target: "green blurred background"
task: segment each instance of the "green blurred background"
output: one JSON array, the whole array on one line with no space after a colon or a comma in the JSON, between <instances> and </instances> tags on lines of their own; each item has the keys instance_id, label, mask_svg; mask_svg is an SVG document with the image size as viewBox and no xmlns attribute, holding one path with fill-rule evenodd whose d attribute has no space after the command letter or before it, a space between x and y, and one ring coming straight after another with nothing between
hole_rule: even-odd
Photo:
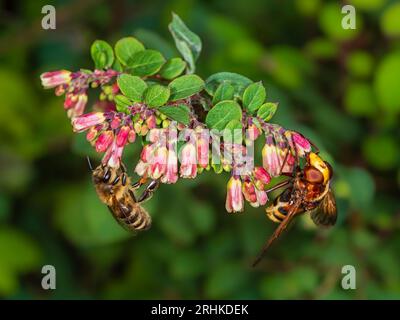
<instances>
[{"instance_id":1,"label":"green blurred background","mask_svg":"<svg viewBox=\"0 0 400 320\"><path fill-rule=\"evenodd\" d=\"M351 0L357 11L357 30L341 29L341 6L338 1L303 0L293 1L240 0L112 1L4 1L0 2L0 166L0 297L14 299L112 298L153 299L223 298L234 299L396 299L400 298L399 114L400 108L400 2L387 0ZM193 181L181 180L175 185L162 186L146 206L154 218L152 230L133 237L120 228L96 197L85 158L86 154L98 160L83 136L74 135L62 106L63 99L41 88L39 76L44 70L93 68L89 52L90 45L97 37L113 43L121 37L134 34L149 47L161 50L166 57L177 54L167 28L172 11L178 13L191 29L200 35L204 44L197 71L204 78L215 72L228 71L241 73L266 85L268 100L281 103L273 122L304 133L316 143L335 169L334 187L340 216L337 225L330 230L317 230L306 216L299 219L255 270L250 267L253 258L276 226L266 218L262 209L247 208L243 214L229 215L224 209L227 174L205 173ZM57 30L41 30L41 7L46 4L54 4L57 11ZM41 288L41 267L47 264L54 265L57 272L57 289L46 291ZM357 272L357 290L341 289L341 267L348 264L354 265ZM132 172L140 148L137 144L124 158Z\"/></svg>"}]
</instances>

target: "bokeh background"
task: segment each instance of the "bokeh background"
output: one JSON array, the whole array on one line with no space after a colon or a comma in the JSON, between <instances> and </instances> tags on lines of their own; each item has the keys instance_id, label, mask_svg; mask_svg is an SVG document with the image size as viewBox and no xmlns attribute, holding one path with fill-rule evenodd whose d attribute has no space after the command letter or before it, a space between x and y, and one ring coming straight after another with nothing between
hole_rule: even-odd
<instances>
[{"instance_id":1,"label":"bokeh background","mask_svg":"<svg viewBox=\"0 0 400 320\"><path fill-rule=\"evenodd\" d=\"M341 7L344 2L315 0L279 1L254 0L96 1L3 1L0 6L0 297L12 299L64 299L68 298L155 299L223 298L234 299L400 299L400 212L399 197L400 169L399 133L400 117L400 2L387 0L351 0L357 11L357 29L348 31L341 29ZM85 159L86 154L98 160L83 136L74 135L62 106L63 99L41 88L39 76L44 70L94 68L89 53L90 44L98 38L114 43L123 36L134 35L151 48L159 49L168 57L177 54L167 27L173 10L203 39L203 51L198 62L198 73L204 78L218 71L238 72L265 83L269 101L279 101L279 109L272 122L298 130L313 140L335 169L334 186L339 212L338 224L330 230L317 230L307 217L300 218L255 270L250 267L253 258L276 226L265 217L263 209L246 208L244 214L228 215L224 208L227 174L205 173L193 181L181 180L175 185L161 187L147 206L153 217L153 228L133 238L119 227L96 196ZM46 4L54 4L57 11L57 29L48 31L41 29L41 7ZM57 272L57 289L46 291L41 288L41 267L47 264L54 265ZM353 264L357 273L357 290L343 290L341 268ZM139 145L124 156L131 173L139 150Z\"/></svg>"}]
</instances>

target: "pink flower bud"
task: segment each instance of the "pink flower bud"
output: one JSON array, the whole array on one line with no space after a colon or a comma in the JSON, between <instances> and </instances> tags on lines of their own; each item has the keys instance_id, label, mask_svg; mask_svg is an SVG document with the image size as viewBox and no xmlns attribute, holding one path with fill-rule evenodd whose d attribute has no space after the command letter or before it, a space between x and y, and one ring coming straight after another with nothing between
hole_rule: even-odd
<instances>
[{"instance_id":1,"label":"pink flower bud","mask_svg":"<svg viewBox=\"0 0 400 320\"><path fill-rule=\"evenodd\" d=\"M183 147L181 153L181 157L180 176L184 178L195 178L197 174L197 163L196 150L195 146L191 143L186 143Z\"/></svg>"},{"instance_id":2,"label":"pink flower bud","mask_svg":"<svg viewBox=\"0 0 400 320\"><path fill-rule=\"evenodd\" d=\"M98 131L95 127L91 127L88 131L86 137L87 141L91 142L92 141L96 138Z\"/></svg>"},{"instance_id":3,"label":"pink flower bud","mask_svg":"<svg viewBox=\"0 0 400 320\"><path fill-rule=\"evenodd\" d=\"M239 178L235 177L232 176L228 182L227 186L227 190L226 205L225 205L227 212L231 213L232 212L239 212L243 211L244 207L244 201L242 192L241 181Z\"/></svg>"},{"instance_id":4,"label":"pink flower bud","mask_svg":"<svg viewBox=\"0 0 400 320\"><path fill-rule=\"evenodd\" d=\"M128 136L128 142L130 143L134 143L136 139L136 134L134 130L130 129Z\"/></svg>"},{"instance_id":5,"label":"pink flower bud","mask_svg":"<svg viewBox=\"0 0 400 320\"><path fill-rule=\"evenodd\" d=\"M278 176L281 172L281 167L282 167L285 156L283 153L283 150L273 145L266 143L263 148L262 150L263 166L272 178L273 177Z\"/></svg>"},{"instance_id":6,"label":"pink flower bud","mask_svg":"<svg viewBox=\"0 0 400 320\"><path fill-rule=\"evenodd\" d=\"M269 184L269 183L271 179L270 175L268 173L264 168L260 167L255 167L253 171L253 177L257 180L261 181L264 184Z\"/></svg>"},{"instance_id":7,"label":"pink flower bud","mask_svg":"<svg viewBox=\"0 0 400 320\"><path fill-rule=\"evenodd\" d=\"M197 161L200 167L205 168L207 167L209 160L209 141L203 134L203 136L197 139Z\"/></svg>"},{"instance_id":8,"label":"pink flower bud","mask_svg":"<svg viewBox=\"0 0 400 320\"><path fill-rule=\"evenodd\" d=\"M112 131L108 130L109 131L105 131L100 134L96 141L95 146L97 152L105 152L110 146L113 141L114 137L114 135Z\"/></svg>"},{"instance_id":9,"label":"pink flower bud","mask_svg":"<svg viewBox=\"0 0 400 320\"><path fill-rule=\"evenodd\" d=\"M162 176L161 181L163 183L171 184L175 183L178 179L178 160L176 155L174 151L169 150L168 153L168 157L166 171L164 175Z\"/></svg>"},{"instance_id":10,"label":"pink flower bud","mask_svg":"<svg viewBox=\"0 0 400 320\"><path fill-rule=\"evenodd\" d=\"M254 141L260 136L261 132L261 130L255 125L253 124L248 127L247 136L251 141Z\"/></svg>"},{"instance_id":11,"label":"pink flower bud","mask_svg":"<svg viewBox=\"0 0 400 320\"><path fill-rule=\"evenodd\" d=\"M155 115L153 115L149 116L146 120L146 123L149 129L154 129L156 126L156 119Z\"/></svg>"},{"instance_id":12,"label":"pink flower bud","mask_svg":"<svg viewBox=\"0 0 400 320\"><path fill-rule=\"evenodd\" d=\"M79 94L75 105L73 108L73 112L69 116L72 118L77 116L81 116L83 113L88 100L88 98L86 94Z\"/></svg>"},{"instance_id":13,"label":"pink flower bud","mask_svg":"<svg viewBox=\"0 0 400 320\"><path fill-rule=\"evenodd\" d=\"M57 71L47 72L44 73L40 76L42 84L45 88L51 88L64 84L68 84L71 80L71 72L66 70L61 70Z\"/></svg>"},{"instance_id":14,"label":"pink flower bud","mask_svg":"<svg viewBox=\"0 0 400 320\"><path fill-rule=\"evenodd\" d=\"M72 124L74 132L81 132L86 130L91 127L101 123L105 121L104 113L100 112L92 112L77 117L72 119Z\"/></svg>"},{"instance_id":15,"label":"pink flower bud","mask_svg":"<svg viewBox=\"0 0 400 320\"><path fill-rule=\"evenodd\" d=\"M168 151L166 147L159 147L155 150L154 155L149 162L149 166L148 170L149 176L153 179L158 179L163 175L165 174L167 167L167 159Z\"/></svg>"},{"instance_id":16,"label":"pink flower bud","mask_svg":"<svg viewBox=\"0 0 400 320\"><path fill-rule=\"evenodd\" d=\"M294 142L296 149L297 147L297 152L299 156L304 157L306 153L310 152L311 150L311 145L309 141L305 137L298 133L293 131L286 131L285 135L287 136L290 143Z\"/></svg>"},{"instance_id":17,"label":"pink flower bud","mask_svg":"<svg viewBox=\"0 0 400 320\"><path fill-rule=\"evenodd\" d=\"M257 198L254 184L250 181L244 181L242 185L242 189L245 199L250 203L255 203L257 202Z\"/></svg>"},{"instance_id":18,"label":"pink flower bud","mask_svg":"<svg viewBox=\"0 0 400 320\"><path fill-rule=\"evenodd\" d=\"M116 142L118 147L122 147L123 146L127 143L128 139L128 136L130 132L130 128L127 126L122 126L119 131L117 135L117 138Z\"/></svg>"},{"instance_id":19,"label":"pink flower bud","mask_svg":"<svg viewBox=\"0 0 400 320\"><path fill-rule=\"evenodd\" d=\"M116 129L120 126L121 122L121 119L119 117L115 116L112 120L110 125L112 129Z\"/></svg>"}]
</instances>

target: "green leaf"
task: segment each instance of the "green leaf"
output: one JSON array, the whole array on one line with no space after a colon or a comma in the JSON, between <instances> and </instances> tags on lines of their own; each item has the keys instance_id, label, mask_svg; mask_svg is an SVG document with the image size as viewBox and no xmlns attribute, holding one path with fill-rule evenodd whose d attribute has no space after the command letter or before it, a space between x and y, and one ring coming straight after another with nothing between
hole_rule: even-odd
<instances>
[{"instance_id":1,"label":"green leaf","mask_svg":"<svg viewBox=\"0 0 400 320\"><path fill-rule=\"evenodd\" d=\"M230 84L226 82L224 82L220 84L215 92L212 102L214 105L219 102L225 100L232 100L234 97L234 87Z\"/></svg>"},{"instance_id":2,"label":"green leaf","mask_svg":"<svg viewBox=\"0 0 400 320\"><path fill-rule=\"evenodd\" d=\"M173 13L173 20L169 25L169 29L175 41L176 46L179 51L189 66L189 72L194 74L195 68L195 62L198 58L201 51L202 46L201 39L186 26L179 16Z\"/></svg>"},{"instance_id":3,"label":"green leaf","mask_svg":"<svg viewBox=\"0 0 400 320\"><path fill-rule=\"evenodd\" d=\"M143 94L147 87L147 85L144 80L136 76L134 76L126 74L123 74L118 77L117 82L120 89L123 94L128 98L135 102L142 102L143 100Z\"/></svg>"},{"instance_id":4,"label":"green leaf","mask_svg":"<svg viewBox=\"0 0 400 320\"><path fill-rule=\"evenodd\" d=\"M243 90L253 82L246 77L236 73L226 72L221 72L212 75L208 78L205 83L205 89L210 96L214 96L217 89L221 83L228 83L234 87L234 91L236 96L242 96Z\"/></svg>"},{"instance_id":5,"label":"green leaf","mask_svg":"<svg viewBox=\"0 0 400 320\"><path fill-rule=\"evenodd\" d=\"M240 121L236 119L229 121L225 128L223 133L224 141L237 143L241 143L243 138L243 136L242 129L243 129L241 121Z\"/></svg>"},{"instance_id":6,"label":"green leaf","mask_svg":"<svg viewBox=\"0 0 400 320\"><path fill-rule=\"evenodd\" d=\"M172 106L165 106L158 108L158 111L162 113L171 119L181 123L185 125L189 125L189 109L186 105L180 104L182 105Z\"/></svg>"},{"instance_id":7,"label":"green leaf","mask_svg":"<svg viewBox=\"0 0 400 320\"><path fill-rule=\"evenodd\" d=\"M277 103L268 102L264 104L258 109L257 116L265 121L269 121L274 115L276 112L278 105Z\"/></svg>"},{"instance_id":8,"label":"green leaf","mask_svg":"<svg viewBox=\"0 0 400 320\"><path fill-rule=\"evenodd\" d=\"M95 64L95 68L97 69L101 69L108 68L113 65L114 59L114 55L112 47L105 41L101 40L97 40L93 42L93 43L90 50L91 52L91 56Z\"/></svg>"},{"instance_id":9,"label":"green leaf","mask_svg":"<svg viewBox=\"0 0 400 320\"><path fill-rule=\"evenodd\" d=\"M165 59L159 51L149 49L149 50L140 51L134 54L128 65L129 69L134 75L141 76L149 76L157 73L165 62Z\"/></svg>"},{"instance_id":10,"label":"green leaf","mask_svg":"<svg viewBox=\"0 0 400 320\"><path fill-rule=\"evenodd\" d=\"M145 91L144 96L144 102L150 107L158 107L163 105L166 104L170 95L170 89L161 85L156 84L151 86Z\"/></svg>"},{"instance_id":11,"label":"green leaf","mask_svg":"<svg viewBox=\"0 0 400 320\"><path fill-rule=\"evenodd\" d=\"M244 108L245 108L252 113L256 111L264 102L266 98L266 91L261 81L250 85L245 89L243 96L243 104Z\"/></svg>"},{"instance_id":12,"label":"green leaf","mask_svg":"<svg viewBox=\"0 0 400 320\"><path fill-rule=\"evenodd\" d=\"M116 95L114 98L114 100L116 104L117 111L122 112L123 112L127 113L128 109L128 107L132 104L131 102L126 96L122 95Z\"/></svg>"},{"instance_id":13,"label":"green leaf","mask_svg":"<svg viewBox=\"0 0 400 320\"><path fill-rule=\"evenodd\" d=\"M204 85L204 81L200 77L196 75L184 75L172 81L169 85L171 92L170 100L173 101L186 98L195 94L199 92L203 89Z\"/></svg>"},{"instance_id":14,"label":"green leaf","mask_svg":"<svg viewBox=\"0 0 400 320\"><path fill-rule=\"evenodd\" d=\"M145 49L142 43L135 38L133 37L127 37L120 39L115 45L115 52L117 57L121 64L126 66L131 64L132 63L134 54Z\"/></svg>"},{"instance_id":15,"label":"green leaf","mask_svg":"<svg viewBox=\"0 0 400 320\"><path fill-rule=\"evenodd\" d=\"M184 61L180 58L173 58L169 60L163 65L163 66L160 71L160 75L164 78L169 80L175 78L181 74L184 70L186 66L186 62Z\"/></svg>"},{"instance_id":16,"label":"green leaf","mask_svg":"<svg viewBox=\"0 0 400 320\"><path fill-rule=\"evenodd\" d=\"M240 121L242 117L242 111L238 103L232 100L225 100L227 101L222 101L216 104L208 113L206 117L206 125L211 129L223 130L231 120L236 120Z\"/></svg>"}]
</instances>

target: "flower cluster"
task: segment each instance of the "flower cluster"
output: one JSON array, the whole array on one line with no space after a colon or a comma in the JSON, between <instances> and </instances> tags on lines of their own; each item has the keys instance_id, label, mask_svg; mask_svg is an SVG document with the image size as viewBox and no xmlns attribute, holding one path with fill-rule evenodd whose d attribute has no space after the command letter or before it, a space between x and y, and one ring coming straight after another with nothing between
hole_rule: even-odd
<instances>
[{"instance_id":1,"label":"flower cluster","mask_svg":"<svg viewBox=\"0 0 400 320\"><path fill-rule=\"evenodd\" d=\"M89 71L82 71L72 72L65 70L46 72L41 75L41 81L44 88L55 88L55 92L57 96L65 94L64 108L67 112L68 117L72 119L83 114L88 100L87 90L90 86L94 88L105 84L111 81L113 77L117 76L118 72L110 69L105 71L101 70Z\"/></svg>"},{"instance_id":2,"label":"flower cluster","mask_svg":"<svg viewBox=\"0 0 400 320\"><path fill-rule=\"evenodd\" d=\"M96 40L91 47L91 54L96 67L95 71L83 70L75 72L64 70L48 72L41 75L42 85L46 88L54 88L57 96L65 94L64 107L71 121L74 132L86 132L86 138L99 153L103 153L102 164L119 168L124 148L129 144L134 143L138 135L147 138L135 167L135 171L139 176L146 177L168 184L176 183L179 178L194 178L205 170L212 170L217 173L230 172L231 176L227 185L226 211L231 212L243 212L245 199L252 207L264 206L268 200L267 187L273 177L292 173L299 163L299 159L311 151L311 143L300 134L269 122L276 111L278 104L266 101L266 90L261 82L254 82L238 74L223 72L212 75L205 81L195 74L192 60L183 60L200 54L201 43L175 14L170 29L182 55L168 60L157 50L147 50L140 41L132 37L121 38L113 47L103 40ZM264 132L265 144L262 150L262 166L254 167L254 143ZM89 88L100 88L100 93L91 110L87 111Z\"/></svg>"}]
</instances>

